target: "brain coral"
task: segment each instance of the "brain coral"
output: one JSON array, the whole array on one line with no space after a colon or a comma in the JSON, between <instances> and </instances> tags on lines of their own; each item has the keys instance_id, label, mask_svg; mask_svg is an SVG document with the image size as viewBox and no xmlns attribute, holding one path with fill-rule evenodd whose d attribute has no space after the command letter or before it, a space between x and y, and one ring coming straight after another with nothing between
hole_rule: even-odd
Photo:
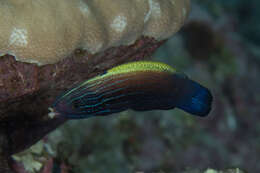
<instances>
[{"instance_id":1,"label":"brain coral","mask_svg":"<svg viewBox=\"0 0 260 173\"><path fill-rule=\"evenodd\" d=\"M152 37L159 41L165 39L178 31L183 24L189 10L189 0L57 0L2 0L0 3L0 21L3 25L0 28L0 56L7 54L13 55L19 61L31 63L35 63L39 65L52 64L57 62L72 54L75 49L83 49L93 54L104 50L111 47L122 45L129 45L136 41L141 35Z\"/></svg>"}]
</instances>

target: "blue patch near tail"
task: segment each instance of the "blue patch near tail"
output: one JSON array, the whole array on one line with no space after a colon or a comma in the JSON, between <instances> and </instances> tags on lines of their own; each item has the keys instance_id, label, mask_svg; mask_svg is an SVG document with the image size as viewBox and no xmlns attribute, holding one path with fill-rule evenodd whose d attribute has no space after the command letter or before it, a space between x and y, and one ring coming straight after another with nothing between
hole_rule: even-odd
<instances>
[{"instance_id":1,"label":"blue patch near tail","mask_svg":"<svg viewBox=\"0 0 260 173\"><path fill-rule=\"evenodd\" d=\"M213 98L209 90L206 88L195 82L191 80L187 79L188 80L189 80L186 84L186 85L183 89L182 97L179 102L178 101L177 107L189 113L200 116L204 117L205 116L210 112Z\"/></svg>"}]
</instances>

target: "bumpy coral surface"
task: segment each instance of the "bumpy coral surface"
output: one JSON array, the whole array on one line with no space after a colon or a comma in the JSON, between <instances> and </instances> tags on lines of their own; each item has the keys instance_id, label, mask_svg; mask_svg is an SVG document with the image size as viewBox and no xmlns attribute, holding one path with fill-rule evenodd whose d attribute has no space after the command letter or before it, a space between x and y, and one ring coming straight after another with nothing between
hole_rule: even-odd
<instances>
[{"instance_id":1,"label":"bumpy coral surface","mask_svg":"<svg viewBox=\"0 0 260 173\"><path fill-rule=\"evenodd\" d=\"M0 22L5 25L0 26L0 55L10 54L15 56L18 61L33 63L40 65L55 63L64 58L72 54L75 49L84 49L93 54L104 50L111 47L122 45L130 45L143 35L152 37L159 41L167 38L179 30L188 14L189 8L189 0L55 0L4 0L0 2Z\"/></svg>"}]
</instances>

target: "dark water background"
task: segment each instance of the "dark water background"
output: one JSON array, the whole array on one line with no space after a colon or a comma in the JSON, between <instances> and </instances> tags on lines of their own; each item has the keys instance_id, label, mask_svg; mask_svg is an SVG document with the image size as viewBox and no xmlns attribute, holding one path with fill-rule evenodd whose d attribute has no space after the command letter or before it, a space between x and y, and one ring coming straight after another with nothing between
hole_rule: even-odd
<instances>
[{"instance_id":1,"label":"dark water background","mask_svg":"<svg viewBox=\"0 0 260 173\"><path fill-rule=\"evenodd\" d=\"M189 20L179 33L167 41L155 54L153 59L167 63L184 72L191 78L206 86L213 92L214 98L213 109L209 116L205 118L194 117L179 110L165 111L153 111L141 113L132 111L127 111L117 115L70 122L53 133L49 137L57 148L57 160L62 160L73 166L73 172L77 173L96 172L112 172L119 173L143 171L150 172L181 172L188 169L195 170L203 170L207 168L221 169L239 167L251 173L260 172L260 50L260 17L260 0L192 0L192 10Z\"/></svg>"}]
</instances>

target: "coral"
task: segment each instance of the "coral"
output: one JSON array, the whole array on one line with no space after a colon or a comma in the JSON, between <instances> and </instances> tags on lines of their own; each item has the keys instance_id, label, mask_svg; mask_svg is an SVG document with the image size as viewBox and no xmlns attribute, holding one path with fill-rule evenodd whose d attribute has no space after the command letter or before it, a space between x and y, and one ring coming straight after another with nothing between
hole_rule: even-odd
<instances>
[{"instance_id":1,"label":"coral","mask_svg":"<svg viewBox=\"0 0 260 173\"><path fill-rule=\"evenodd\" d=\"M22 164L24 168L24 170L28 172L29 173L34 173L38 171L42 168L43 164L41 162L41 160L43 160L42 162L46 162L45 159L46 160L43 156L43 150L44 144L43 146L43 141L39 141L38 143L34 145L30 148L29 149L22 152L16 155L13 155L12 158L17 162Z\"/></svg>"},{"instance_id":2,"label":"coral","mask_svg":"<svg viewBox=\"0 0 260 173\"><path fill-rule=\"evenodd\" d=\"M189 0L165 0L161 1L157 0L97 0L93 1L81 0L61 0L57 1L49 0L40 1L30 0L24 0L20 1L10 0L10 1L0 1L0 22L5 24L0 29L0 55L9 54L15 56L16 60L41 65L55 63L73 54L76 49L83 49L93 54L116 46L133 44L141 35L152 37L159 41L167 38L179 30L187 16L189 11Z\"/></svg>"}]
</instances>

